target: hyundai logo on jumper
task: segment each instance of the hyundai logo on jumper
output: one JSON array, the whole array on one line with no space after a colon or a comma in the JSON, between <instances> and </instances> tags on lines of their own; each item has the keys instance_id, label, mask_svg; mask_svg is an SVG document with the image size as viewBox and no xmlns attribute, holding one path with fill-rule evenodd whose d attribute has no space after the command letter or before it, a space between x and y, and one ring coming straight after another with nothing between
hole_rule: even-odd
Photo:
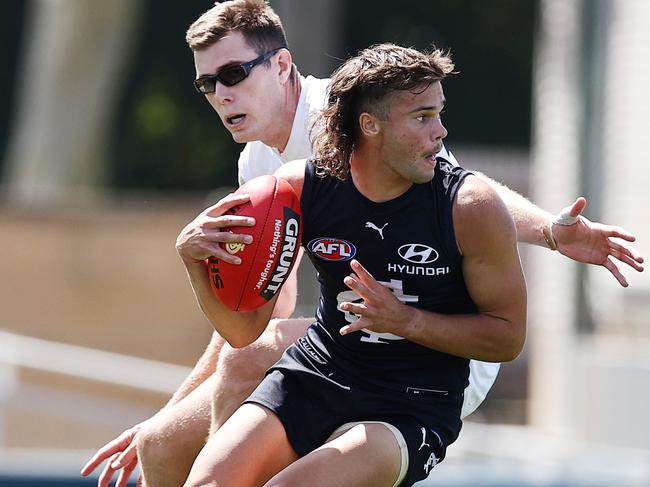
<instances>
[{"instance_id":1,"label":"hyundai logo on jumper","mask_svg":"<svg viewBox=\"0 0 650 487\"><path fill-rule=\"evenodd\" d=\"M425 264L433 262L437 260L439 256L438 252L431 247L421 244L410 243L412 244L401 245L398 250L398 254L406 261L417 264Z\"/></svg>"},{"instance_id":2,"label":"hyundai logo on jumper","mask_svg":"<svg viewBox=\"0 0 650 487\"><path fill-rule=\"evenodd\" d=\"M324 260L331 261L347 261L353 258L356 253L356 249L354 245L344 240L335 238L317 238L312 240L308 244L308 250L316 256Z\"/></svg>"}]
</instances>

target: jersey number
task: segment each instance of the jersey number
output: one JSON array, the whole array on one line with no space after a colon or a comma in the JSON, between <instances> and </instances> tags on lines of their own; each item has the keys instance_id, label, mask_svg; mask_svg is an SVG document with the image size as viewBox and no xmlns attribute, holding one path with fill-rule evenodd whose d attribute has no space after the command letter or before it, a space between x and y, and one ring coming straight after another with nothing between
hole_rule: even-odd
<instances>
[{"instance_id":1,"label":"jersey number","mask_svg":"<svg viewBox=\"0 0 650 487\"><path fill-rule=\"evenodd\" d=\"M337 309L343 313L347 322L352 323L358 320L358 316L348 311L344 311L340 307L343 302L361 303L363 299L353 291L349 290L338 293L337 300ZM387 344L391 341L402 340L405 338L389 333L378 333L364 328L360 331L364 334L360 337L360 341L370 343ZM400 302L405 303L413 303L418 302L418 296L412 295L404 294L403 289L403 281L392 279L390 282L377 281L381 284L391 290Z\"/></svg>"}]
</instances>

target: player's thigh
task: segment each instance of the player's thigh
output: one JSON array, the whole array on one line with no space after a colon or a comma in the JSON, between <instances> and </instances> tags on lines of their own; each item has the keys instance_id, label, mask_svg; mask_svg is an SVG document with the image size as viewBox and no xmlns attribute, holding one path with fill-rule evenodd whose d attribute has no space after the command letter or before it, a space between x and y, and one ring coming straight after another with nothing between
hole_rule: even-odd
<instances>
[{"instance_id":1,"label":"player's thigh","mask_svg":"<svg viewBox=\"0 0 650 487\"><path fill-rule=\"evenodd\" d=\"M144 456L150 453L157 456L164 454L165 450L170 450L170 454L175 455L180 451L193 455L197 453L206 441L209 432L211 417L211 402L214 386L214 377L210 377L179 402L172 406L161 411L145 424L139 435L138 451Z\"/></svg>"},{"instance_id":2,"label":"player's thigh","mask_svg":"<svg viewBox=\"0 0 650 487\"><path fill-rule=\"evenodd\" d=\"M288 441L282 424L274 413L263 407L256 404L244 404L232 416L208 441L199 454L191 470L186 486L225 485L237 487L259 486L289 464L298 458Z\"/></svg>"},{"instance_id":3,"label":"player's thigh","mask_svg":"<svg viewBox=\"0 0 650 487\"><path fill-rule=\"evenodd\" d=\"M381 423L364 423L354 427L293 463L270 480L264 487L295 487L307 485L314 487L393 487L402 472L402 448L393 430Z\"/></svg>"}]
</instances>

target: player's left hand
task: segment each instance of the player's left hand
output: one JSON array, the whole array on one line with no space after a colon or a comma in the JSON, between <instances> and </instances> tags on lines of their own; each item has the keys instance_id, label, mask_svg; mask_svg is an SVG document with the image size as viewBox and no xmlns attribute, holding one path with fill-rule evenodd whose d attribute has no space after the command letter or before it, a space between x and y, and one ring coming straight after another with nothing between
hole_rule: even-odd
<instances>
[{"instance_id":1,"label":"player's left hand","mask_svg":"<svg viewBox=\"0 0 650 487\"><path fill-rule=\"evenodd\" d=\"M552 233L557 244L557 250L564 255L579 262L605 266L623 287L627 287L628 283L621 270L620 262L627 265L639 272L643 271L643 264L644 260L637 250L625 242L633 242L637 239L632 233L618 226L611 226L591 221L581 215L587 203L585 198L579 196L573 204L563 209L552 226ZM574 219L576 223L566 224ZM614 239L622 239L618 241Z\"/></svg>"},{"instance_id":2,"label":"player's left hand","mask_svg":"<svg viewBox=\"0 0 650 487\"><path fill-rule=\"evenodd\" d=\"M401 332L411 321L417 310L400 302L390 289L380 283L356 260L351 260L351 266L353 273L344 278L344 283L362 299L361 303L345 302L341 303L340 308L344 311L358 315L359 319L353 323L342 327L340 331L342 336L365 328L378 333L390 333L401 336Z\"/></svg>"},{"instance_id":3,"label":"player's left hand","mask_svg":"<svg viewBox=\"0 0 650 487\"><path fill-rule=\"evenodd\" d=\"M126 487L132 473L135 469L138 463L138 458L136 448L137 439L136 438L144 422L136 425L126 430L116 438L100 448L81 470L81 475L86 476L93 472L104 460L108 460L103 470L99 476L97 486L100 487L108 487L114 475L119 472L115 487ZM142 485L142 478L139 474L137 483L138 487Z\"/></svg>"}]
</instances>

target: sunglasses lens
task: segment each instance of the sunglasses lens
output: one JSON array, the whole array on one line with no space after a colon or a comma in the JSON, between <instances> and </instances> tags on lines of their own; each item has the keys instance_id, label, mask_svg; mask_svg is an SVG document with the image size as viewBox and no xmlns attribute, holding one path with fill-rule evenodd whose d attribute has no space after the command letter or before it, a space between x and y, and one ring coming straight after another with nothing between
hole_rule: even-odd
<instances>
[{"instance_id":1,"label":"sunglasses lens","mask_svg":"<svg viewBox=\"0 0 650 487\"><path fill-rule=\"evenodd\" d=\"M197 91L203 94L211 93L215 91L216 77L205 77L194 80L194 85Z\"/></svg>"},{"instance_id":2,"label":"sunglasses lens","mask_svg":"<svg viewBox=\"0 0 650 487\"><path fill-rule=\"evenodd\" d=\"M232 86L242 81L247 77L247 73L243 66L233 66L222 69L218 74L220 80L224 85L228 86Z\"/></svg>"},{"instance_id":3,"label":"sunglasses lens","mask_svg":"<svg viewBox=\"0 0 650 487\"><path fill-rule=\"evenodd\" d=\"M217 81L228 87L235 85L246 79L253 67L270 58L278 49L269 52L248 63L226 67L220 70L214 75L209 75L203 76L195 80L194 83L196 90L203 94L213 93L216 89L216 85Z\"/></svg>"}]
</instances>

